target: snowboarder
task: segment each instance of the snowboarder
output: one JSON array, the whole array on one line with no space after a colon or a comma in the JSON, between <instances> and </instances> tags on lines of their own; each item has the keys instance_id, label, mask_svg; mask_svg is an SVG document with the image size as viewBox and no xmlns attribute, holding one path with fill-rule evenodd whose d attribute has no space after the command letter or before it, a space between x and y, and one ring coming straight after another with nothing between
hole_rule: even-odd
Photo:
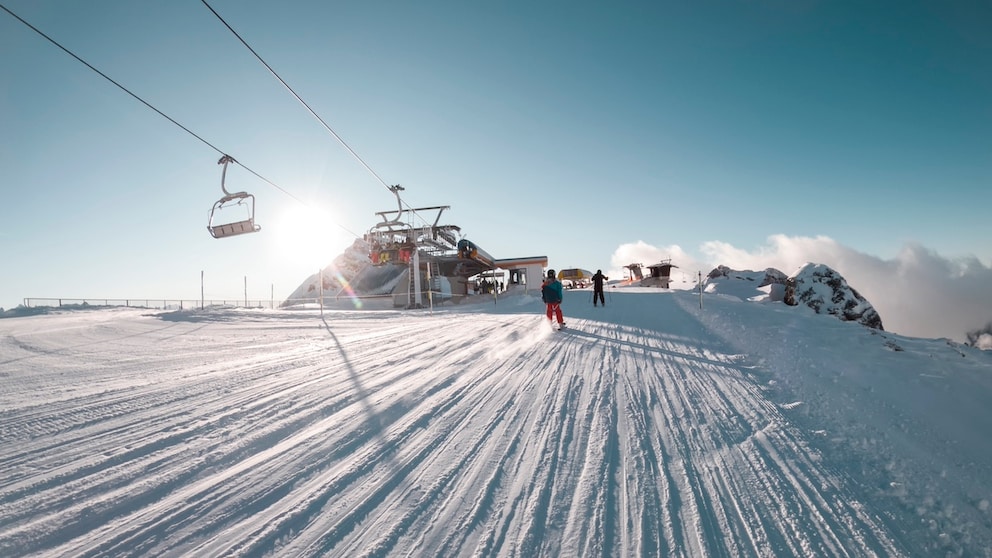
<instances>
[{"instance_id":1,"label":"snowboarder","mask_svg":"<svg viewBox=\"0 0 992 558\"><path fill-rule=\"evenodd\" d=\"M597 269L596 273L592 276L593 286L593 301L594 307L597 306L597 298L602 305L605 306L605 301L603 289L604 283L608 278L603 275L600 269Z\"/></svg>"},{"instance_id":2,"label":"snowboarder","mask_svg":"<svg viewBox=\"0 0 992 558\"><path fill-rule=\"evenodd\" d=\"M561 282L556 278L554 269L549 269L547 273L547 277L542 284L542 299L546 304L546 315L550 324L555 316L560 329L564 328L565 324L563 320L563 315L560 306L563 299L563 288Z\"/></svg>"}]
</instances>

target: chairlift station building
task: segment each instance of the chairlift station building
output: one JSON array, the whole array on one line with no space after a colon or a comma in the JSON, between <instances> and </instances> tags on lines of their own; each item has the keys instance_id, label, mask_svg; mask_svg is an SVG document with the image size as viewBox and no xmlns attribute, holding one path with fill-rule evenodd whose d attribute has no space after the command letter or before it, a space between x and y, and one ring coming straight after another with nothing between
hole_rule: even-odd
<instances>
[{"instance_id":1,"label":"chairlift station building","mask_svg":"<svg viewBox=\"0 0 992 558\"><path fill-rule=\"evenodd\" d=\"M506 291L538 289L548 260L546 256L503 259L495 259L475 243L460 237L460 226L441 223L442 213L451 206L439 206L403 209L401 202L397 211L376 212L383 220L370 228L364 238L369 247L369 257L373 266L402 266L405 277L400 279L393 293L395 307L422 307L426 296L438 296L458 301L469 294L469 277L501 269L507 272L508 280L505 286ZM399 200L398 185L392 189ZM424 220L425 215L433 217L433 221ZM420 225L412 224L418 219L424 222Z\"/></svg>"}]
</instances>

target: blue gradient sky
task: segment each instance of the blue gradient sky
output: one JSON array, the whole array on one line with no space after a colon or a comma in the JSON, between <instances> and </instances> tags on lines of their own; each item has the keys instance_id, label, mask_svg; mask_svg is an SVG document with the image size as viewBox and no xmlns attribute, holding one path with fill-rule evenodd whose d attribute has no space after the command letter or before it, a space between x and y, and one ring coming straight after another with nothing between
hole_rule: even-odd
<instances>
[{"instance_id":1,"label":"blue gradient sky","mask_svg":"<svg viewBox=\"0 0 992 558\"><path fill-rule=\"evenodd\" d=\"M992 8L988 2L298 2L216 0L209 2L386 183L405 186L404 200L413 206L451 205L443 218L497 258L548 255L552 267L611 268L619 247L640 242L680 255L708 272L716 241L744 254L768 256L786 239L824 238L865 256L896 262L914 245L949 263L965 260L982 274L992 265L992 221L989 217L992 158ZM189 129L291 194L286 194L235 166L228 173L228 189L255 193L261 234L215 241L206 230L207 211L220 194L220 154L129 96L0 10L0 208L0 306L10 308L26 297L200 297L200 271L205 271L207 298L241 297L247 275L250 298L285 297L318 267L325 265L378 220L373 212L395 208L394 197L323 128L200 1L168 2L47 2L3 0L2 4Z\"/></svg>"}]
</instances>

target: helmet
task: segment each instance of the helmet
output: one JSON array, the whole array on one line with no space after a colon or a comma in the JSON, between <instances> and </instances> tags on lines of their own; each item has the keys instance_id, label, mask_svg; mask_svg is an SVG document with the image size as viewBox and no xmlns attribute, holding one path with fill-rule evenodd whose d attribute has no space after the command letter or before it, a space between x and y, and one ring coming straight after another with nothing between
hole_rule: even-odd
<instances>
[{"instance_id":1,"label":"helmet","mask_svg":"<svg viewBox=\"0 0 992 558\"><path fill-rule=\"evenodd\" d=\"M555 270L553 269L549 269L547 273L547 277L552 279L555 278Z\"/></svg>"}]
</instances>

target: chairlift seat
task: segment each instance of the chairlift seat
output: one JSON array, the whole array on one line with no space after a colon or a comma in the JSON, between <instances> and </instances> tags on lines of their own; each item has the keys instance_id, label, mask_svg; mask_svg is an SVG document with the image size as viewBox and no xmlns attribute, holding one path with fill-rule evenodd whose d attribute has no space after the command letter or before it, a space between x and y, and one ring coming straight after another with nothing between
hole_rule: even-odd
<instances>
[{"instance_id":1,"label":"chairlift seat","mask_svg":"<svg viewBox=\"0 0 992 558\"><path fill-rule=\"evenodd\" d=\"M214 238L220 238L254 232L258 232L261 227L255 224L252 218L245 220L231 223L212 226L207 227Z\"/></svg>"},{"instance_id":2,"label":"chairlift seat","mask_svg":"<svg viewBox=\"0 0 992 558\"><path fill-rule=\"evenodd\" d=\"M210 212L208 227L210 234L215 238L221 238L256 232L260 231L261 227L254 223L254 196L246 192L238 192L234 193L229 193L215 203ZM237 200L237 204L246 204L250 213L249 217L242 220L229 223L217 224L213 223L215 212L229 202Z\"/></svg>"}]
</instances>

